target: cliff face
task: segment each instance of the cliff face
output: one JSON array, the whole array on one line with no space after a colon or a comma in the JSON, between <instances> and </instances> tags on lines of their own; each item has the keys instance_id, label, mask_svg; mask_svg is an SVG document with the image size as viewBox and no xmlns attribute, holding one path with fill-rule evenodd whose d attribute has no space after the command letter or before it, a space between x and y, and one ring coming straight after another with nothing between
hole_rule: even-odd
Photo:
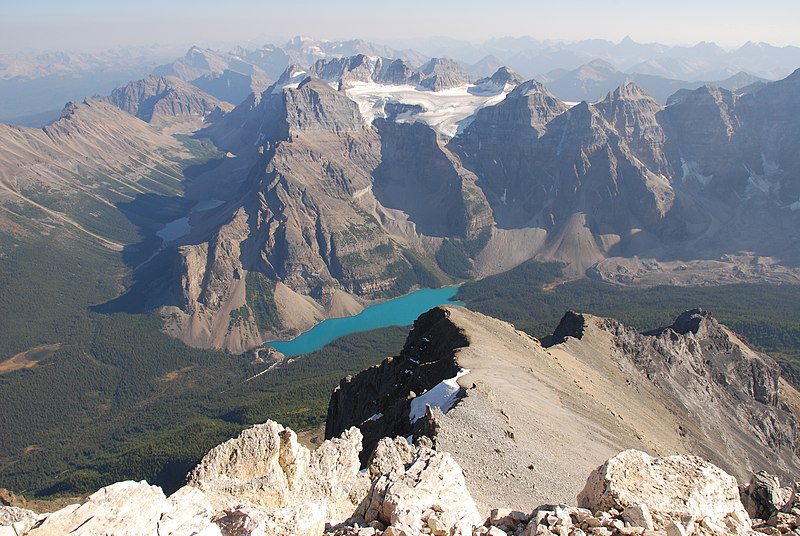
<instances>
[{"instance_id":1,"label":"cliff face","mask_svg":"<svg viewBox=\"0 0 800 536\"><path fill-rule=\"evenodd\" d=\"M221 101L174 77L164 77L150 76L114 90L106 100L121 109L149 123L162 126L182 121L202 121L211 114L221 115L231 110L234 106Z\"/></svg>"},{"instance_id":2,"label":"cliff face","mask_svg":"<svg viewBox=\"0 0 800 536\"><path fill-rule=\"evenodd\" d=\"M364 448L361 459L366 461L381 437L422 435L425 421L410 422L411 404L415 397L429 391L442 381L456 376L460 369L454 357L458 349L468 345L468 340L459 327L449 321L450 311L436 308L418 319L399 357L387 358L384 362L352 377L346 377L332 393L326 421L326 437L333 437L353 425L359 426L364 436Z\"/></svg>"},{"instance_id":3,"label":"cliff face","mask_svg":"<svg viewBox=\"0 0 800 536\"><path fill-rule=\"evenodd\" d=\"M275 89L253 102L237 137L217 138L254 162L251 175L240 185L233 210L229 204L219 210L229 214L206 242L182 245L174 279L180 282L180 308L169 309L177 320L167 328L191 343L240 351L259 343L263 338L295 333L328 316L358 313L364 301L403 294L422 280L428 286L435 285L438 277L419 264L418 257L432 256L441 240L435 236L469 236L476 233L487 210L474 202L467 208L467 201L479 194L472 178L464 180L431 129L423 125L396 125L380 131L364 123L356 104L324 82L308 78L295 88ZM252 272L278 283L273 297L279 322L259 326L247 286L254 282L245 275ZM244 315L233 324L231 311L244 311ZM225 122L238 121L235 110ZM259 142L252 148L251 136ZM213 129L224 130L225 123Z\"/></svg>"},{"instance_id":4,"label":"cliff face","mask_svg":"<svg viewBox=\"0 0 800 536\"><path fill-rule=\"evenodd\" d=\"M310 72L291 66L270 89L249 99L204 131L239 164L227 163L235 189L205 180L191 187L219 192L229 203L209 215L207 228L188 239L180 254L199 260L204 247L211 255L204 268L176 273L172 280L198 290L200 298L181 296L180 326L168 327L189 343L240 351L265 338L295 333L326 317L358 310L366 301L397 296L414 288L503 271L531 258L565 261L569 275L594 277L623 284L695 284L721 281L798 280L797 220L800 190L791 178L798 165L791 148L800 135L795 113L797 74L744 96L710 86L680 93L665 107L628 82L596 103L563 104L536 81L523 82L507 69L469 86L448 61L435 60L421 70L411 71L402 61L361 55L317 62ZM258 326L251 313L232 325L231 311L253 310L236 292L247 294L246 273L256 272L281 289L276 303L281 321ZM224 236L236 237L239 255L216 256L209 245ZM212 291L223 299L213 304L202 300L210 284L222 281ZM197 299L204 304L204 320L191 321ZM246 280L237 291L235 272Z\"/></svg>"},{"instance_id":5,"label":"cliff face","mask_svg":"<svg viewBox=\"0 0 800 536\"><path fill-rule=\"evenodd\" d=\"M640 334L612 320L570 313L566 315L547 348L509 325L460 308L434 308L418 319L400 355L341 383L332 395L325 435L332 437L351 425L359 426L364 434L365 453L384 435L430 435L439 447L449 451L464 468L469 488L480 504L569 497L578 491L585 468L595 466L611 451L634 447L660 453L693 453L707 457L741 479L762 468L789 477L799 469L796 409L788 405L796 391L779 378L779 369L773 360L753 351L705 312L692 311L680 316L672 327L650 334ZM527 466L555 468L562 477L557 483L535 475ZM515 475L498 486L491 469L502 466Z\"/></svg>"}]
</instances>

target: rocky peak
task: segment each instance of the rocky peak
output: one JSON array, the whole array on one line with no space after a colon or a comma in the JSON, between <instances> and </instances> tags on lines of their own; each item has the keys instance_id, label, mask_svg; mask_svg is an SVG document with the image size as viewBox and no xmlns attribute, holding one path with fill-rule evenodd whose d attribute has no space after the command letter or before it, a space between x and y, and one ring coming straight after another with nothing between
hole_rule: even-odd
<instances>
[{"instance_id":1,"label":"rocky peak","mask_svg":"<svg viewBox=\"0 0 800 536\"><path fill-rule=\"evenodd\" d=\"M470 82L470 76L464 72L460 65L456 61L445 58L433 58L419 71L421 78L419 85L425 88L435 91L439 91L463 85Z\"/></svg>"},{"instance_id":2,"label":"rocky peak","mask_svg":"<svg viewBox=\"0 0 800 536\"><path fill-rule=\"evenodd\" d=\"M519 85L512 90L505 99L496 105L480 109L474 120L454 143L461 146L465 153L477 155L482 152L479 148L497 146L498 152L503 153L502 148L525 146L529 148L533 141L544 134L549 123L555 118L566 111L567 107L547 90L542 84L534 80L530 80ZM498 154L491 149L487 153Z\"/></svg>"},{"instance_id":3,"label":"rocky peak","mask_svg":"<svg viewBox=\"0 0 800 536\"><path fill-rule=\"evenodd\" d=\"M670 328L680 335L685 335L691 332L695 335L699 335L701 330L708 324L718 329L719 324L710 312L700 309L692 309L680 314Z\"/></svg>"},{"instance_id":4,"label":"rocky peak","mask_svg":"<svg viewBox=\"0 0 800 536\"><path fill-rule=\"evenodd\" d=\"M498 69L491 77L484 78L477 81L475 84L479 86L484 85L491 84L500 88L503 88L508 85L517 86L523 83L524 79L510 68L503 66Z\"/></svg>"},{"instance_id":5,"label":"rocky peak","mask_svg":"<svg viewBox=\"0 0 800 536\"><path fill-rule=\"evenodd\" d=\"M266 90L266 93L274 94L279 93L283 90L289 88L295 88L304 80L308 77L307 71L298 64L294 63L288 66L278 78L276 82Z\"/></svg>"},{"instance_id":6,"label":"rocky peak","mask_svg":"<svg viewBox=\"0 0 800 536\"><path fill-rule=\"evenodd\" d=\"M656 102L646 92L633 82L627 82L608 93L604 100L605 102L624 101L633 101L646 100Z\"/></svg>"},{"instance_id":7,"label":"rocky peak","mask_svg":"<svg viewBox=\"0 0 800 536\"><path fill-rule=\"evenodd\" d=\"M203 119L216 111L229 111L232 106L217 99L186 83L177 78L151 75L141 80L129 83L125 86L115 89L105 100L125 111L149 123L168 123L175 120L192 119Z\"/></svg>"},{"instance_id":8,"label":"rocky peak","mask_svg":"<svg viewBox=\"0 0 800 536\"><path fill-rule=\"evenodd\" d=\"M332 393L326 421L326 438L335 437L350 426L359 426L364 436L364 452L361 460L367 460L381 437L399 435L404 436L421 435L423 422L411 422L410 415L412 400L447 379L455 377L460 369L453 358L457 349L468 344L466 337L449 319L449 310L438 307L420 316L416 321L399 356L387 358L379 365L366 370L353 377L345 377Z\"/></svg>"},{"instance_id":9,"label":"rocky peak","mask_svg":"<svg viewBox=\"0 0 800 536\"><path fill-rule=\"evenodd\" d=\"M549 340L547 345L564 343L567 337L572 337L578 339L583 337L586 326L586 320L583 315L569 310L562 318Z\"/></svg>"},{"instance_id":10,"label":"rocky peak","mask_svg":"<svg viewBox=\"0 0 800 536\"><path fill-rule=\"evenodd\" d=\"M284 91L284 109L286 120L289 125L290 130L303 131L317 131L333 133L339 133L364 130L365 126L357 104L339 92L323 81L312 77L307 77L294 89L289 88Z\"/></svg>"},{"instance_id":11,"label":"rocky peak","mask_svg":"<svg viewBox=\"0 0 800 536\"><path fill-rule=\"evenodd\" d=\"M337 82L342 87L346 87L349 82L367 82L372 81L377 62L376 58L370 58L362 53L351 57L335 58L329 60L323 59L317 60L310 70L310 75L332 83Z\"/></svg>"},{"instance_id":12,"label":"rocky peak","mask_svg":"<svg viewBox=\"0 0 800 536\"><path fill-rule=\"evenodd\" d=\"M61 112L60 119L68 119L72 117L76 112L79 106L74 102L69 100L65 105Z\"/></svg>"},{"instance_id":13,"label":"rocky peak","mask_svg":"<svg viewBox=\"0 0 800 536\"><path fill-rule=\"evenodd\" d=\"M664 108L635 84L629 82L608 93L604 100L594 105L602 114L606 120L625 141L633 154L655 173L668 175L670 167L664 152L664 147L666 140L666 135L658 119L658 114Z\"/></svg>"},{"instance_id":14,"label":"rocky peak","mask_svg":"<svg viewBox=\"0 0 800 536\"><path fill-rule=\"evenodd\" d=\"M350 88L354 82L373 82L383 84L399 85L412 83L413 72L403 60L368 56L364 54L358 54L354 56L330 59L319 59L311 69L311 75L324 80L329 83L338 85L339 90Z\"/></svg>"},{"instance_id":15,"label":"rocky peak","mask_svg":"<svg viewBox=\"0 0 800 536\"><path fill-rule=\"evenodd\" d=\"M409 84L413 76L413 72L406 62L400 59L391 60L383 58L379 62L379 67L376 71L375 81L384 84L396 85Z\"/></svg>"}]
</instances>

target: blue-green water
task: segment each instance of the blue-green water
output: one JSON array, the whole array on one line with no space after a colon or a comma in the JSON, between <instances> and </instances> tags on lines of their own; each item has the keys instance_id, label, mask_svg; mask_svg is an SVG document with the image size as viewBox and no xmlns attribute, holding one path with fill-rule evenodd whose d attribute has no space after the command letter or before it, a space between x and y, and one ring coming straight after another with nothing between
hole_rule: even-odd
<instances>
[{"instance_id":1,"label":"blue-green water","mask_svg":"<svg viewBox=\"0 0 800 536\"><path fill-rule=\"evenodd\" d=\"M464 306L463 302L450 301L458 291L458 286L450 286L437 289L424 289L366 308L357 315L349 317L329 319L322 322L290 341L274 341L266 343L287 356L294 356L314 352L340 337L354 333L392 326L402 326L411 325L418 316L432 308L445 303Z\"/></svg>"}]
</instances>

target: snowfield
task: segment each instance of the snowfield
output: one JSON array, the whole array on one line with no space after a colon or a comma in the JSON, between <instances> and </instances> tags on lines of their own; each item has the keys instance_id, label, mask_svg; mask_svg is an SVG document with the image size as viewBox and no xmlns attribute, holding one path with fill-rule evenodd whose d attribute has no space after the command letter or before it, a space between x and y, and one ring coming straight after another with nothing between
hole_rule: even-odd
<instances>
[{"instance_id":1,"label":"snowfield","mask_svg":"<svg viewBox=\"0 0 800 536\"><path fill-rule=\"evenodd\" d=\"M422 121L444 136L452 138L462 131L472 120L476 112L481 108L499 103L505 98L512 88L508 86L490 94L473 85L466 85L437 92L419 89L410 85L387 85L361 82L345 90L347 96L358 104L361 113L367 123L371 124L375 118L386 117L384 109L388 102L422 106L423 111L417 114L409 113L402 114L397 117L397 122L409 122Z\"/></svg>"},{"instance_id":2,"label":"snowfield","mask_svg":"<svg viewBox=\"0 0 800 536\"><path fill-rule=\"evenodd\" d=\"M446 413L454 406L458 399L457 397L458 393L461 389L457 382L459 378L469 373L469 369L461 369L455 377L444 380L425 393L413 399L411 402L409 413L409 420L411 425L424 416L426 411L426 406L433 408L439 408L442 412Z\"/></svg>"}]
</instances>

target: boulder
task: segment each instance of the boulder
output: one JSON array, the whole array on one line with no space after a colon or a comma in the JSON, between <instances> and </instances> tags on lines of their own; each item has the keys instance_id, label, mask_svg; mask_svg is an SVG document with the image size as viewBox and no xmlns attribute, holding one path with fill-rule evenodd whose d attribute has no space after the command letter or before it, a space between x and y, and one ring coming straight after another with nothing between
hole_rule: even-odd
<instances>
[{"instance_id":1,"label":"boulder","mask_svg":"<svg viewBox=\"0 0 800 536\"><path fill-rule=\"evenodd\" d=\"M790 498L792 490L781 488L778 477L771 475L764 471L760 471L751 477L750 483L747 487L743 487L741 495L742 502L751 518L767 520L786 505Z\"/></svg>"},{"instance_id":2,"label":"boulder","mask_svg":"<svg viewBox=\"0 0 800 536\"><path fill-rule=\"evenodd\" d=\"M324 522L336 525L349 518L366 495L369 488L369 476L360 472L359 454L362 436L357 428L348 429L338 438L326 441L313 453L298 443L296 433L272 421L244 430L237 438L228 441L211 450L188 476L188 483L204 491L217 511L234 511L241 506L270 511L310 501L321 504Z\"/></svg>"},{"instance_id":3,"label":"boulder","mask_svg":"<svg viewBox=\"0 0 800 536\"><path fill-rule=\"evenodd\" d=\"M283 507L271 509L267 511L256 508L244 506L229 510L216 517L215 521L225 535L249 536L319 536L323 534L325 527L325 506L323 501L310 501Z\"/></svg>"},{"instance_id":4,"label":"boulder","mask_svg":"<svg viewBox=\"0 0 800 536\"><path fill-rule=\"evenodd\" d=\"M212 507L201 491L184 487L167 500L160 487L141 482L125 481L101 489L89 497L84 503L71 505L46 516L43 523L29 532L30 536L61 536L65 534L90 536L100 534L113 534L117 536L138 536L142 535L175 536L190 534L201 536L220 536L221 532L211 521Z\"/></svg>"},{"instance_id":5,"label":"boulder","mask_svg":"<svg viewBox=\"0 0 800 536\"><path fill-rule=\"evenodd\" d=\"M462 470L449 454L438 452L427 447L416 447L413 456L407 464L399 465L405 453L403 448L398 448L399 441L381 441L375 454L383 459L393 458L397 464L390 471L379 476L374 480L368 496L357 512L367 520L376 519L399 533L418 534L426 530L449 535L471 535L474 527L482 525L483 519L466 487ZM373 457L374 462L369 465L375 467L381 464Z\"/></svg>"},{"instance_id":6,"label":"boulder","mask_svg":"<svg viewBox=\"0 0 800 536\"><path fill-rule=\"evenodd\" d=\"M709 526L727 527L727 531L738 533L751 529L751 520L740 500L738 487L735 479L714 465L698 457L682 455L654 458L643 452L635 450L626 450L610 459L591 473L583 490L578 496L579 506L588 508L594 511L625 510L640 503L648 506L656 529L678 531L689 522L706 520ZM672 522L682 527L671 527Z\"/></svg>"}]
</instances>

